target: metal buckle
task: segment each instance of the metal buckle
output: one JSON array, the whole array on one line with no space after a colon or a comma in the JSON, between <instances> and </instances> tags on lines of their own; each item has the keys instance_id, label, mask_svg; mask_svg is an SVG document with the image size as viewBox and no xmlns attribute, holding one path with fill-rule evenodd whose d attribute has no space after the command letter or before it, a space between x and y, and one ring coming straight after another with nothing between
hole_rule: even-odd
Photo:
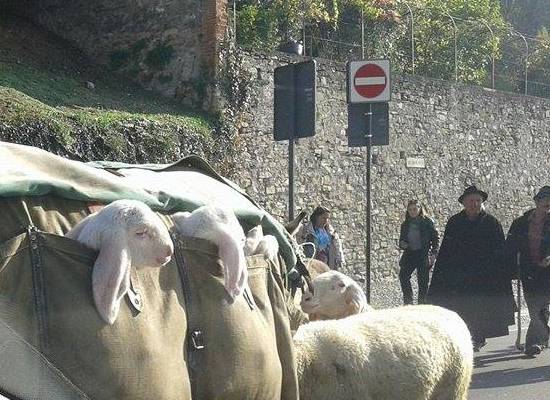
<instances>
[{"instance_id":1,"label":"metal buckle","mask_svg":"<svg viewBox=\"0 0 550 400\"><path fill-rule=\"evenodd\" d=\"M191 332L191 341L193 345L193 346L196 350L200 350L205 348L204 340L204 336L201 330L195 330Z\"/></svg>"}]
</instances>

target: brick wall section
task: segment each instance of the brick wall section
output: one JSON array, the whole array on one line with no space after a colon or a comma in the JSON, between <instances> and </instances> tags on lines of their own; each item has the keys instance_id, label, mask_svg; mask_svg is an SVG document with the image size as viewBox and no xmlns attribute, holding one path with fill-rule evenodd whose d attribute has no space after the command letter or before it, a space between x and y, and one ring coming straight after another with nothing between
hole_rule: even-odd
<instances>
[{"instance_id":1,"label":"brick wall section","mask_svg":"<svg viewBox=\"0 0 550 400\"><path fill-rule=\"evenodd\" d=\"M203 34L202 62L207 76L212 76L216 73L218 65L218 54L220 45L224 38L226 33L228 20L227 11L227 0L210 0L203 2L202 36Z\"/></svg>"}]
</instances>

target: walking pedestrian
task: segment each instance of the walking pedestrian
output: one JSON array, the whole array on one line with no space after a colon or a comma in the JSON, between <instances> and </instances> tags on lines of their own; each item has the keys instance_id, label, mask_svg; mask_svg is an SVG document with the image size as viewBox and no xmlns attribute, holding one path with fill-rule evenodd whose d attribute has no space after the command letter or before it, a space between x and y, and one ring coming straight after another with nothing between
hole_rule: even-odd
<instances>
[{"instance_id":1,"label":"walking pedestrian","mask_svg":"<svg viewBox=\"0 0 550 400\"><path fill-rule=\"evenodd\" d=\"M462 211L452 216L447 223L436 263L434 269L428 295L428 302L448 308L456 312L464 319L472 334L473 347L476 352L486 344L486 338L509 335L508 326L514 324L515 303L511 285L511 272L502 260L502 254L505 240L502 226L498 220L484 210L483 204L488 198L487 193L474 186L469 186L457 200L464 206Z\"/></svg>"},{"instance_id":2,"label":"walking pedestrian","mask_svg":"<svg viewBox=\"0 0 550 400\"><path fill-rule=\"evenodd\" d=\"M426 302L426 298L429 281L429 271L431 267L430 259L437 254L439 241L438 233L434 226L434 222L430 218L425 215L423 205L417 200L410 200L407 205L404 222L401 224L399 244L400 249L404 250L399 262L400 267L399 278L402 291L404 304L413 304L413 292L411 284L411 279L412 273L416 270L417 274L418 292L418 303L422 304Z\"/></svg>"},{"instance_id":3,"label":"walking pedestrian","mask_svg":"<svg viewBox=\"0 0 550 400\"><path fill-rule=\"evenodd\" d=\"M519 273L530 318L529 326L527 331L525 347L525 354L532 357L541 353L544 348L548 347L550 329L548 325L549 320L550 288L550 186L543 186L534 197L535 208L529 210L513 221L506 239L506 252L507 260L512 267L519 267ZM519 253L519 265L517 263Z\"/></svg>"},{"instance_id":4,"label":"walking pedestrian","mask_svg":"<svg viewBox=\"0 0 550 400\"><path fill-rule=\"evenodd\" d=\"M298 243L311 242L315 244L316 251L313 257L314 258L324 262L332 269L338 270L342 268L345 264L341 241L333 226L329 222L330 210L321 206L317 206L310 216L310 221L303 225L297 236Z\"/></svg>"}]
</instances>

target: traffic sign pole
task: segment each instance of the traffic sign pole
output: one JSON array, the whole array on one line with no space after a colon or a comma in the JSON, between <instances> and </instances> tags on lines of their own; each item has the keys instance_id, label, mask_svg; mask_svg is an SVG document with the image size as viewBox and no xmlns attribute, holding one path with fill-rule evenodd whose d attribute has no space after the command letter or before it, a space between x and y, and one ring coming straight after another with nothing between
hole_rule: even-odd
<instances>
[{"instance_id":1,"label":"traffic sign pole","mask_svg":"<svg viewBox=\"0 0 550 400\"><path fill-rule=\"evenodd\" d=\"M390 83L391 77L389 60L363 60L349 62L347 68L347 90L348 112L352 110L352 115L348 115L348 122L359 120L360 125L364 123L360 113L357 119L355 103L367 103L367 111L363 116L367 118L365 126L358 129L354 127L348 127L348 132L359 133L359 142L356 137L349 136L347 142L351 145L356 146L358 141L362 146L363 140L366 146L366 162L365 191L366 203L365 218L366 222L365 243L365 265L366 295L369 303L371 299L371 247L372 241L371 216L372 212L371 187L372 150L373 140L373 108L372 103L385 103L391 100L391 88ZM387 109L382 115L387 116ZM387 117L384 125L387 125Z\"/></svg>"},{"instance_id":2,"label":"traffic sign pole","mask_svg":"<svg viewBox=\"0 0 550 400\"><path fill-rule=\"evenodd\" d=\"M366 135L366 144L367 142L366 150L367 154L366 167L366 246L365 250L366 262L366 290L367 302L370 303L371 299L371 176L372 154L372 107L371 103L368 103L368 110L366 115L368 120L367 124L369 128L368 132Z\"/></svg>"}]
</instances>

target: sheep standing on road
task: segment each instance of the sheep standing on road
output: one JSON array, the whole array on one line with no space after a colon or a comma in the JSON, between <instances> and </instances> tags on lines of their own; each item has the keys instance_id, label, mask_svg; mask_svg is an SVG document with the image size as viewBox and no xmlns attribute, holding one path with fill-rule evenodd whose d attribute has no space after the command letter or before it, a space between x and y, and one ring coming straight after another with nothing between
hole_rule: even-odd
<instances>
[{"instance_id":1,"label":"sheep standing on road","mask_svg":"<svg viewBox=\"0 0 550 400\"><path fill-rule=\"evenodd\" d=\"M301 400L347 400L352 399L375 400L466 400L473 367L473 353L469 331L462 319L455 313L440 307L423 305L381 310L373 310L337 320L317 321L301 326L294 336Z\"/></svg>"},{"instance_id":2,"label":"sheep standing on road","mask_svg":"<svg viewBox=\"0 0 550 400\"><path fill-rule=\"evenodd\" d=\"M473 367L473 354L469 330L462 319L454 312L435 306L410 306L381 310L375 310L369 306L360 286L348 277L336 271L328 271L312 280L314 294L306 293L302 300L302 309L310 315L310 319L333 319L313 322L300 326L294 337L301 399L329 400L365 399L376 400L404 399L411 400L466 400Z\"/></svg>"},{"instance_id":3,"label":"sheep standing on road","mask_svg":"<svg viewBox=\"0 0 550 400\"><path fill-rule=\"evenodd\" d=\"M97 309L102 319L110 324L114 324L120 308L120 303L130 286L130 268L159 267L169 262L173 253L173 245L167 228L158 216L145 204L139 201L129 200L118 200L109 204L101 210L86 217L64 235L100 252L94 264L92 275L92 287L94 300Z\"/></svg>"}]
</instances>

